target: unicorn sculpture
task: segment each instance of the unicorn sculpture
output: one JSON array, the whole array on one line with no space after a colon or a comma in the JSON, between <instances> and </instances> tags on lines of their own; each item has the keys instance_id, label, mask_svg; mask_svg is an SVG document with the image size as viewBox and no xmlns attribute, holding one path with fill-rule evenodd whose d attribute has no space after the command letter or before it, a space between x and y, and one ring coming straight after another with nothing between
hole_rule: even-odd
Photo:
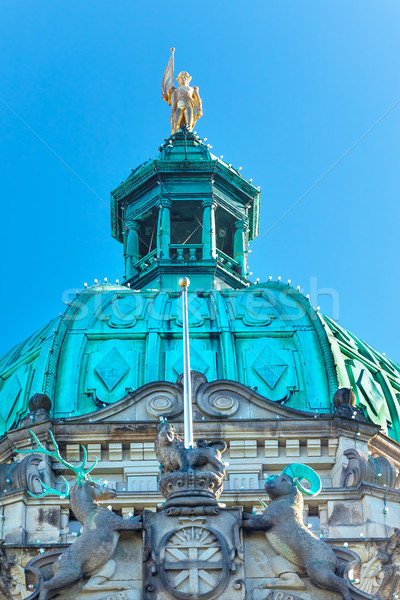
<instances>
[{"instance_id":1,"label":"unicorn sculpture","mask_svg":"<svg viewBox=\"0 0 400 600\"><path fill-rule=\"evenodd\" d=\"M242 524L242 528L261 530L265 531L267 540L272 548L280 555L294 564L301 574L307 574L311 581L320 588L337 592L342 595L343 600L351 600L351 594L346 580L337 574L339 567L338 560L332 548L322 540L313 535L303 522L303 494L315 496L321 491L321 482L317 473L308 466L300 464L291 464L286 467L280 475L268 477L265 484L265 489L269 496L271 501L262 515L245 515Z\"/></svg>"}]
</instances>

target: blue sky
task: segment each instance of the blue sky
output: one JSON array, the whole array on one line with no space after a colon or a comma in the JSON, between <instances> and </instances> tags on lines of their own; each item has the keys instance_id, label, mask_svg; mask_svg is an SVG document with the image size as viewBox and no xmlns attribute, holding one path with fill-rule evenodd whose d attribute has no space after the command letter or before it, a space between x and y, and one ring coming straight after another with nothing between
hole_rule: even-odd
<instances>
[{"instance_id":1,"label":"blue sky","mask_svg":"<svg viewBox=\"0 0 400 600\"><path fill-rule=\"evenodd\" d=\"M159 143L169 135L169 109L160 96L161 78L173 44L176 48L176 70L189 70L203 97L204 115L195 128L230 164L243 167L242 175L262 188L261 236L253 245L250 264L254 279L280 276L307 292L328 288L334 291L314 299L328 315L332 315L332 296L340 302L333 315L341 324L391 358L400 361L398 249L400 177L400 87L398 63L400 52L400 4L396 1L248 0L188 2L173 0L168 2L44 0L2 0L0 10L0 159L2 210L1 336L0 354L19 342L63 310L63 295L96 278L120 279L124 270L120 245L110 237L109 192L129 174L129 169L156 154Z\"/></svg>"}]
</instances>

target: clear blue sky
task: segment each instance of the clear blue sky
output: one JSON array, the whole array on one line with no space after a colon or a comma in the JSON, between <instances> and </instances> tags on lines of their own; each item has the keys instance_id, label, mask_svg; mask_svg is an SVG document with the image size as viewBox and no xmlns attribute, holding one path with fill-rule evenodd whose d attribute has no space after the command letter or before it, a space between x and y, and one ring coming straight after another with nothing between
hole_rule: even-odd
<instances>
[{"instance_id":1,"label":"clear blue sky","mask_svg":"<svg viewBox=\"0 0 400 600\"><path fill-rule=\"evenodd\" d=\"M305 290L332 288L339 297L339 323L399 362L399 281L400 109L400 92L399 69L400 43L400 3L396 0L336 0L330 3L319 0L180 1L88 0L2 0L0 10L0 157L2 212L1 259L1 353L18 343L63 310L62 299L65 290L82 288L84 282L107 276L110 282L124 273L120 245L110 237L109 193L134 167L156 153L159 143L169 135L169 109L160 96L161 78L173 44L176 48L176 70L188 69L203 98L204 116L197 125L198 133L213 145L213 151L235 166L243 166L243 175L262 187L261 241L254 243L250 264L254 279L282 276ZM316 300L327 314L332 315L332 303L328 296ZM281 220L282 215L316 183L315 187Z\"/></svg>"}]
</instances>

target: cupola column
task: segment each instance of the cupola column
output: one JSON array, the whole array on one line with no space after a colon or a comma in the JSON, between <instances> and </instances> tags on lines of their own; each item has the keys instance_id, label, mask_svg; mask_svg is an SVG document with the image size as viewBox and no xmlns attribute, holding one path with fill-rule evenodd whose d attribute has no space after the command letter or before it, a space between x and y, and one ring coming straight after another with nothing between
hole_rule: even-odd
<instances>
[{"instance_id":1,"label":"cupola column","mask_svg":"<svg viewBox=\"0 0 400 600\"><path fill-rule=\"evenodd\" d=\"M158 230L157 232L158 240L157 257L161 259L169 259L170 230L170 215L171 201L165 198L164 198L159 201L158 226Z\"/></svg>"},{"instance_id":2,"label":"cupola column","mask_svg":"<svg viewBox=\"0 0 400 600\"><path fill-rule=\"evenodd\" d=\"M247 274L247 236L248 224L247 220L241 220L235 222L234 244L234 254L233 258L240 264L241 270L241 275L246 278Z\"/></svg>"},{"instance_id":3,"label":"cupola column","mask_svg":"<svg viewBox=\"0 0 400 600\"><path fill-rule=\"evenodd\" d=\"M128 232L127 230L126 249L126 278L129 279L133 277L136 273L134 266L138 261L140 257L139 252L139 233L140 225L138 221L132 221L132 222L127 223Z\"/></svg>"},{"instance_id":4,"label":"cupola column","mask_svg":"<svg viewBox=\"0 0 400 600\"><path fill-rule=\"evenodd\" d=\"M210 198L203 201L202 205L203 207L203 226L202 233L203 255L203 259L216 259L216 249L215 226L215 214L216 202Z\"/></svg>"}]
</instances>

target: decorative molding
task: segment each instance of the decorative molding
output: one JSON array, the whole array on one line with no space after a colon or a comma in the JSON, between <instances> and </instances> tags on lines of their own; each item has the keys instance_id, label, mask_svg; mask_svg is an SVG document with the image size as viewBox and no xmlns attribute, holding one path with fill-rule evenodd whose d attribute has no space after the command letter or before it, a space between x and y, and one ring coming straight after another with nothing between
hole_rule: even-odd
<instances>
[{"instance_id":1,"label":"decorative molding","mask_svg":"<svg viewBox=\"0 0 400 600\"><path fill-rule=\"evenodd\" d=\"M396 488L397 473L392 459L377 455L375 457L367 456L361 451L354 448L351 448L344 451L344 454L349 461L347 466L344 470L342 476L342 486L347 488L350 487L356 487L364 482L392 488Z\"/></svg>"}]
</instances>

